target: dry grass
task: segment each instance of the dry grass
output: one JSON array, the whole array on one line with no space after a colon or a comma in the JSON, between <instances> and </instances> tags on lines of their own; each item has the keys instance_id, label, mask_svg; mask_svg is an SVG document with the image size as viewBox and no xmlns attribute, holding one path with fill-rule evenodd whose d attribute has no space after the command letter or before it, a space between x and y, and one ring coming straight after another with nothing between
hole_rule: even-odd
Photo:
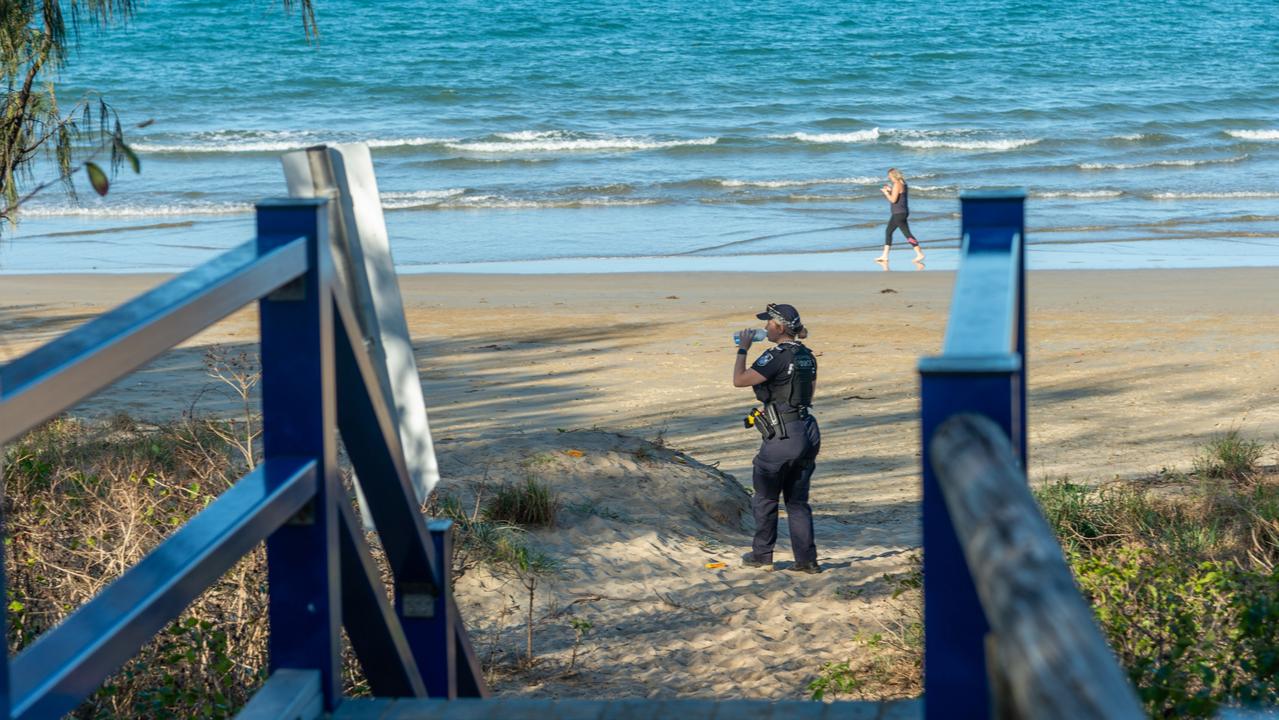
<instances>
[{"instance_id":1,"label":"dry grass","mask_svg":"<svg viewBox=\"0 0 1279 720\"><path fill-rule=\"evenodd\" d=\"M76 610L222 493L247 471L257 452L247 445L242 429L221 420L188 416L171 425L154 427L121 414L106 423L60 418L44 424L4 449L5 516L9 539L5 561L8 586L8 651L13 655ZM265 549L259 545L203 594L74 713L76 718L231 718L264 681L267 665L268 597ZM423 511L455 520L454 577L482 563L510 573L532 594L548 560L524 545L521 527L488 519L478 497L468 513L455 501L433 496ZM519 485L506 497L489 498L514 508L519 519L545 524L553 521L559 502L541 487ZM368 685L347 643L343 663L344 695L367 695ZM388 589L391 577L375 533L365 536ZM527 620L526 653L531 654L533 621Z\"/></svg>"},{"instance_id":2,"label":"dry grass","mask_svg":"<svg viewBox=\"0 0 1279 720\"><path fill-rule=\"evenodd\" d=\"M7 642L10 653L17 652L84 603L225 490L242 470L242 456L218 437L214 422L189 418L170 427L146 426L121 415L103 426L58 418L32 432L5 450L5 517L10 541L6 558L9 593ZM235 565L77 712L76 717L224 717L243 704L261 682L266 662L265 552L260 546Z\"/></svg>"}]
</instances>

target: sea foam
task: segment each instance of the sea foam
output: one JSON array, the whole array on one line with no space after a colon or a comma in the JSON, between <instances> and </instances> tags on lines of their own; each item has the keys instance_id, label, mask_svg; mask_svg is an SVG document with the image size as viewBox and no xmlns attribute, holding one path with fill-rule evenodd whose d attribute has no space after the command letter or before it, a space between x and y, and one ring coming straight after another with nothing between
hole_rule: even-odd
<instances>
[{"instance_id":1,"label":"sea foam","mask_svg":"<svg viewBox=\"0 0 1279 720\"><path fill-rule=\"evenodd\" d=\"M1120 197L1125 194L1124 191L1116 189L1099 189L1097 190L1073 191L1056 191L1032 192L1031 195L1035 197L1048 199L1055 198L1095 199Z\"/></svg>"},{"instance_id":2,"label":"sea foam","mask_svg":"<svg viewBox=\"0 0 1279 720\"><path fill-rule=\"evenodd\" d=\"M24 206L21 212L26 217L66 217L71 216L94 217L155 217L201 215L226 215L250 213L254 211L254 205L247 203L160 204L150 205L129 203L82 206L70 205L42 205Z\"/></svg>"},{"instance_id":3,"label":"sea foam","mask_svg":"<svg viewBox=\"0 0 1279 720\"><path fill-rule=\"evenodd\" d=\"M440 209L551 209L597 207L629 207L660 204L664 201L657 199L625 199L601 197L553 199L524 199L486 194L448 198L429 207Z\"/></svg>"},{"instance_id":4,"label":"sea foam","mask_svg":"<svg viewBox=\"0 0 1279 720\"><path fill-rule=\"evenodd\" d=\"M1279 130L1227 130L1226 134L1232 137L1249 140L1274 141L1279 139Z\"/></svg>"},{"instance_id":5,"label":"sea foam","mask_svg":"<svg viewBox=\"0 0 1279 720\"><path fill-rule=\"evenodd\" d=\"M386 192L380 193L380 198L384 208L390 210L432 206L437 205L447 199L460 196L465 193L465 189L455 188L440 190L425 190L405 192Z\"/></svg>"},{"instance_id":6,"label":"sea foam","mask_svg":"<svg viewBox=\"0 0 1279 720\"><path fill-rule=\"evenodd\" d=\"M1165 160L1140 163L1082 163L1078 167L1084 170L1120 170L1159 167L1193 167L1205 165L1236 163L1248 159L1248 154L1228 158L1195 160Z\"/></svg>"},{"instance_id":7,"label":"sea foam","mask_svg":"<svg viewBox=\"0 0 1279 720\"><path fill-rule=\"evenodd\" d=\"M743 187L774 188L803 187L821 185L869 185L881 182L883 178L871 176L857 176L859 177L776 180L735 180L731 179L719 180L719 184L724 187L736 188Z\"/></svg>"},{"instance_id":8,"label":"sea foam","mask_svg":"<svg viewBox=\"0 0 1279 720\"><path fill-rule=\"evenodd\" d=\"M219 137L215 133L206 137L197 136L186 142L155 142L139 141L131 143L130 147L137 152L147 154L169 154L262 153L286 152L323 144L332 144L348 142L352 140L309 133L268 133L254 134L248 137ZM402 138L377 138L360 140L372 148L442 146L458 141L458 138L444 137L406 137Z\"/></svg>"},{"instance_id":9,"label":"sea foam","mask_svg":"<svg viewBox=\"0 0 1279 720\"><path fill-rule=\"evenodd\" d=\"M876 127L867 130L844 133L797 133L769 136L775 139L795 139L803 142L828 144L843 143L859 143L877 140L880 136L880 129Z\"/></svg>"},{"instance_id":10,"label":"sea foam","mask_svg":"<svg viewBox=\"0 0 1279 720\"><path fill-rule=\"evenodd\" d=\"M1279 192L1275 191L1246 191L1196 192L1166 192L1154 193L1149 196L1153 199L1162 200L1197 199L1219 199L1242 198L1279 198Z\"/></svg>"},{"instance_id":11,"label":"sea foam","mask_svg":"<svg viewBox=\"0 0 1279 720\"><path fill-rule=\"evenodd\" d=\"M501 141L449 142L445 146L454 151L481 153L571 152L596 151L636 151L691 146L713 145L719 141L719 137L708 137L679 140L658 140L628 137L579 138L550 133L511 133L497 136L518 137Z\"/></svg>"},{"instance_id":12,"label":"sea foam","mask_svg":"<svg viewBox=\"0 0 1279 720\"><path fill-rule=\"evenodd\" d=\"M915 149L950 149L984 151L1009 151L1039 143L1042 140L1035 138L1027 139L970 140L952 140L948 139L926 140L903 140L898 143L904 147Z\"/></svg>"}]
</instances>

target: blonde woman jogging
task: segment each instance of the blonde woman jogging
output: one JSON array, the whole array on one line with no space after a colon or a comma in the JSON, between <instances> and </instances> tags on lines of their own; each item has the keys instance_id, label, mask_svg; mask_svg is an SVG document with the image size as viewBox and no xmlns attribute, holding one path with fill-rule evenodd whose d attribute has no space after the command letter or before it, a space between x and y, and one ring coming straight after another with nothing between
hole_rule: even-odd
<instances>
[{"instance_id":1,"label":"blonde woman jogging","mask_svg":"<svg viewBox=\"0 0 1279 720\"><path fill-rule=\"evenodd\" d=\"M886 228L885 242L881 256L876 258L876 262L887 263L889 253L893 240L894 231L899 227L915 252L914 262L919 263L923 261L925 256L909 227L908 187L901 172L895 168L890 168L887 174L890 183L883 186L880 191L891 205L891 216Z\"/></svg>"}]
</instances>

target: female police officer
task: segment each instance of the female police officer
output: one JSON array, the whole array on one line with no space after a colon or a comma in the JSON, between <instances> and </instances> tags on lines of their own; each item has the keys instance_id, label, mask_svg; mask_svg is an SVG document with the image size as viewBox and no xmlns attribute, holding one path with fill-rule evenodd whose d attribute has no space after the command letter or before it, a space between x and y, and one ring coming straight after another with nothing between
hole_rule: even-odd
<instances>
[{"instance_id":1,"label":"female police officer","mask_svg":"<svg viewBox=\"0 0 1279 720\"><path fill-rule=\"evenodd\" d=\"M746 422L759 430L765 439L753 460L753 509L756 527L752 551L743 555L744 564L754 567L772 567L773 548L777 537L777 511L779 495L785 498L791 544L795 562L791 569L808 573L820 573L813 534L812 512L808 500L811 479L820 447L820 433L816 419L809 414L816 381L816 361L811 351L798 341L808 335L796 309L791 304L770 304L756 317L766 321L767 339L777 345L764 353L747 369L746 358L753 339L751 329L743 330L733 372L734 387L751 387L765 408L753 411Z\"/></svg>"}]
</instances>

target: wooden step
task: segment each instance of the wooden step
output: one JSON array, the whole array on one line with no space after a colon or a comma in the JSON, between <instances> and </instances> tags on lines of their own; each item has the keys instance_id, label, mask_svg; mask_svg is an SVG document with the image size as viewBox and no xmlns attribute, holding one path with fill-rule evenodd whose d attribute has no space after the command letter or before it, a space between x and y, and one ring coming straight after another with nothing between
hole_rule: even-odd
<instances>
[{"instance_id":1,"label":"wooden step","mask_svg":"<svg viewBox=\"0 0 1279 720\"><path fill-rule=\"evenodd\" d=\"M810 701L714 700L687 699L560 700L507 698L503 699L348 699L330 717L334 720L656 720L669 718L683 720L919 720L923 717L923 699L876 702L840 702L826 703Z\"/></svg>"}]
</instances>

